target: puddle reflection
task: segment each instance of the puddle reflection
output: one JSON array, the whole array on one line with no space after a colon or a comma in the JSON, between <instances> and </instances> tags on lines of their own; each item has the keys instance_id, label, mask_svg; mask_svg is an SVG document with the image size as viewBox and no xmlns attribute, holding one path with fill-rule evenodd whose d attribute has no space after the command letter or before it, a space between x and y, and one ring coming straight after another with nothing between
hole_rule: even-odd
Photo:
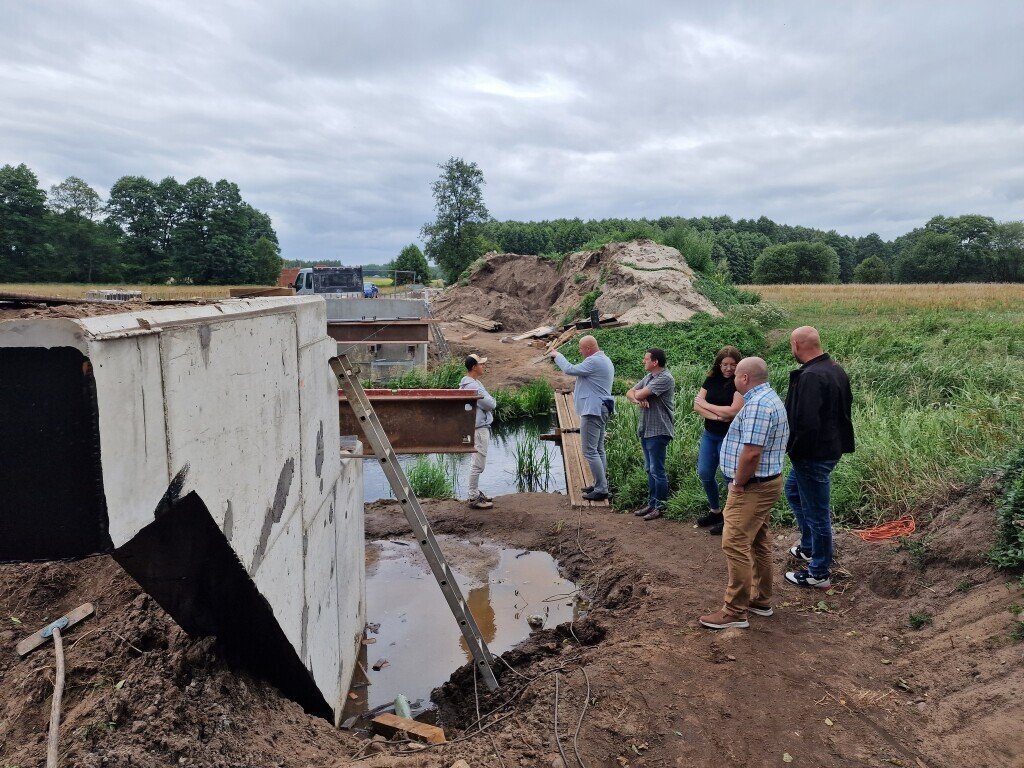
<instances>
[{"instance_id":1,"label":"puddle reflection","mask_svg":"<svg viewBox=\"0 0 1024 768\"><path fill-rule=\"evenodd\" d=\"M367 544L367 591L368 623L379 624L379 631L368 636L376 641L367 647L369 687L367 704L371 709L391 703L400 692L415 704L426 705L432 689L448 679L454 670L472 659L462 635L414 540L385 540ZM555 560L547 553L503 549L492 543L475 543L439 535L438 541L466 597L471 610L493 654L505 652L529 635L528 616L543 616L545 628L573 619L575 584L559 576Z\"/></svg>"}]
</instances>

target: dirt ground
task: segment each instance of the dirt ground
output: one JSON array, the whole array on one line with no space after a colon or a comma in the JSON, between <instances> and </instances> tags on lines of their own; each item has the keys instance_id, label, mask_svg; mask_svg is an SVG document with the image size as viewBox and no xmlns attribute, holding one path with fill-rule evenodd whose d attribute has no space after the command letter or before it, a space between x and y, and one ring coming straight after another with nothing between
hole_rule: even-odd
<instances>
[{"instance_id":1,"label":"dirt ground","mask_svg":"<svg viewBox=\"0 0 1024 768\"><path fill-rule=\"evenodd\" d=\"M470 511L457 502L430 503L426 509L439 534L487 536L514 547L550 550L590 603L589 614L572 625L535 633L500 664L501 691L479 696L484 731L478 731L472 673L463 667L435 695L450 744L422 751L409 744L375 744L307 715L266 684L228 669L214 652L212 639L189 639L108 557L73 563L0 566L0 766L42 766L53 671L52 651L39 651L20 661L13 650L18 638L87 599L96 603L98 615L73 630L67 640L69 677L62 731L63 764L78 766L395 766L447 768L461 757L471 766L559 766L559 744L569 766L778 766L835 766L1024 766L1019 727L1024 718L1024 645L1011 642L1011 604L1024 602L1018 582L984 564L994 522L989 487L971 491L938 511L909 545L867 544L848 534L838 535L840 566L848 576L831 594L778 585L774 618L751 617L751 629L716 633L698 627L695 617L719 604L726 571L718 540L684 522L644 522L612 512L573 512L559 495L535 494L500 497L491 512ZM407 524L393 504L378 503L367 508L367 538L405 535ZM777 531L776 572L784 571L792 530ZM910 613L932 614L932 623L915 632L907 623Z\"/></svg>"},{"instance_id":2,"label":"dirt ground","mask_svg":"<svg viewBox=\"0 0 1024 768\"><path fill-rule=\"evenodd\" d=\"M490 389L501 386L508 387L520 386L538 378L547 379L557 391L573 389L574 379L561 373L550 359L543 359L545 345L541 342L511 341L510 334L503 332L496 333L483 331L458 321L441 322L441 328L452 351L453 359L460 360L472 352L488 357L483 383Z\"/></svg>"}]
</instances>

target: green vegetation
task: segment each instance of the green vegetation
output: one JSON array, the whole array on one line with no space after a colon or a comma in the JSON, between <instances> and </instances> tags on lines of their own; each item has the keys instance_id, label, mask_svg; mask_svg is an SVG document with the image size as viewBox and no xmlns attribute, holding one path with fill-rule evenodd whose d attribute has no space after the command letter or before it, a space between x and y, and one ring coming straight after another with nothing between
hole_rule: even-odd
<instances>
[{"instance_id":1,"label":"green vegetation","mask_svg":"<svg viewBox=\"0 0 1024 768\"><path fill-rule=\"evenodd\" d=\"M495 418L500 421L509 421L515 419L545 415L551 412L554 405L553 390L550 383L543 379L535 379L518 389L506 388L495 389L492 393L497 403Z\"/></svg>"},{"instance_id":2,"label":"green vegetation","mask_svg":"<svg viewBox=\"0 0 1024 768\"><path fill-rule=\"evenodd\" d=\"M454 157L440 165L441 175L431 186L435 204L435 220L423 226L421 233L426 243L426 255L436 263L449 283L455 282L463 272L476 258L496 246L487 239L480 225L489 220L489 214L483 200L482 188L485 183L482 172L475 163Z\"/></svg>"},{"instance_id":3,"label":"green vegetation","mask_svg":"<svg viewBox=\"0 0 1024 768\"><path fill-rule=\"evenodd\" d=\"M819 243L831 248L838 259L838 279L845 283L895 279L902 282L1024 281L1024 221L998 222L987 216L968 215L957 217L934 216L925 225L888 242L874 233L859 238L807 227L779 224L766 217L734 220L728 216L686 218L669 216L652 219L552 220L535 222L487 221L478 226L479 235L500 250L523 254L545 255L558 261L566 252L644 237L678 248L692 267L705 274L724 266L734 283L750 284L756 259L770 246L800 243ZM877 258L856 277L855 269L867 260Z\"/></svg>"},{"instance_id":4,"label":"green vegetation","mask_svg":"<svg viewBox=\"0 0 1024 768\"><path fill-rule=\"evenodd\" d=\"M543 379L536 379L519 388L497 388L490 391L496 401L495 418L500 421L505 421L548 414L554 406L553 390L550 383ZM381 385L395 389L456 389L465 373L464 366L453 360L428 371L413 369Z\"/></svg>"},{"instance_id":5,"label":"green vegetation","mask_svg":"<svg viewBox=\"0 0 1024 768\"><path fill-rule=\"evenodd\" d=\"M1024 621L1015 621L1010 634L1011 640L1018 643L1020 642L1024 642Z\"/></svg>"},{"instance_id":6,"label":"green vegetation","mask_svg":"<svg viewBox=\"0 0 1024 768\"><path fill-rule=\"evenodd\" d=\"M568 324L578 319L585 319L589 317L591 312L594 308L596 301L601 295L602 291L598 288L587 293L583 296L579 305L574 308L569 310L559 323L562 325Z\"/></svg>"},{"instance_id":7,"label":"green vegetation","mask_svg":"<svg viewBox=\"0 0 1024 768\"><path fill-rule=\"evenodd\" d=\"M429 282L430 270L426 257L416 244L410 244L403 248L395 260L388 265L388 271L396 273L394 280L400 285L416 282Z\"/></svg>"},{"instance_id":8,"label":"green vegetation","mask_svg":"<svg viewBox=\"0 0 1024 768\"><path fill-rule=\"evenodd\" d=\"M992 554L992 559L996 565L1006 568L1024 568L1024 447L1017 446L1003 465L1002 497L999 509L999 523L997 544Z\"/></svg>"},{"instance_id":9,"label":"green vegetation","mask_svg":"<svg viewBox=\"0 0 1024 768\"><path fill-rule=\"evenodd\" d=\"M806 323L820 328L826 348L847 370L854 386L857 452L842 459L833 477L833 507L837 521L844 525L868 525L914 511L921 503L943 497L953 484L971 482L994 470L1009 449L1024 439L1024 303L1020 297L992 287L991 297L966 301L955 287L940 295L933 288L903 289L867 298L859 287L837 289L851 294L823 298L817 288L771 293L786 315L779 321L740 316L747 308L732 309L721 319L698 314L688 322L596 331L599 342L617 365L616 393L642 376L642 352L650 346L665 347L677 386L676 435L668 449L667 468L672 491L668 515L679 518L700 514L707 504L694 469L702 423L690 405L718 348L730 343L748 354L764 355L770 364L772 385L784 396L792 367L787 330ZM636 408L621 398L608 431L609 472L618 509L630 509L645 500L646 484L636 426ZM1024 517L1006 512L998 561L1008 566L1018 561L1024 551ZM916 540L909 544L914 562L922 565L927 557L927 544ZM787 507L781 502L775 511L777 520L789 519ZM1018 511L1024 498L1022 492L1015 497Z\"/></svg>"},{"instance_id":10,"label":"green vegetation","mask_svg":"<svg viewBox=\"0 0 1024 768\"><path fill-rule=\"evenodd\" d=\"M891 272L889 266L880 258L875 255L866 259L858 265L854 270L854 282L873 284L879 284L891 282Z\"/></svg>"},{"instance_id":11,"label":"green vegetation","mask_svg":"<svg viewBox=\"0 0 1024 768\"><path fill-rule=\"evenodd\" d=\"M765 284L815 284L839 282L840 272L840 263L838 254L824 242L800 242L773 245L763 250L754 263L751 277L754 283Z\"/></svg>"},{"instance_id":12,"label":"green vegetation","mask_svg":"<svg viewBox=\"0 0 1024 768\"><path fill-rule=\"evenodd\" d=\"M451 466L443 456L432 458L421 455L407 471L407 476L414 493L420 498L433 499L447 499L454 498L454 473Z\"/></svg>"},{"instance_id":13,"label":"green vegetation","mask_svg":"<svg viewBox=\"0 0 1024 768\"><path fill-rule=\"evenodd\" d=\"M932 613L924 612L919 613L911 613L908 618L908 622L911 628L915 630L919 630L934 623Z\"/></svg>"},{"instance_id":14,"label":"green vegetation","mask_svg":"<svg viewBox=\"0 0 1024 768\"><path fill-rule=\"evenodd\" d=\"M542 444L536 437L529 437L524 440L517 440L513 452L516 462L516 480L518 492L533 492L546 490L551 480L552 460L551 450L547 444Z\"/></svg>"},{"instance_id":15,"label":"green vegetation","mask_svg":"<svg viewBox=\"0 0 1024 768\"><path fill-rule=\"evenodd\" d=\"M20 283L107 282L210 284L276 284L282 265L277 239L270 217L244 201L237 185L224 179L214 182L198 176L182 184L170 177L155 182L140 176L124 176L115 182L106 201L82 179L73 176L43 192L34 173L26 165L0 167L0 280Z\"/></svg>"}]
</instances>

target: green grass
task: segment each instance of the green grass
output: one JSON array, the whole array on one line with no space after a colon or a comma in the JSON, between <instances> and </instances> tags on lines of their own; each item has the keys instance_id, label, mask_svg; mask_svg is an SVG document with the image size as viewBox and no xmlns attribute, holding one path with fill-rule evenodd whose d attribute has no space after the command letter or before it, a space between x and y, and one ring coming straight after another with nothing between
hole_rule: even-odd
<instances>
[{"instance_id":1,"label":"green grass","mask_svg":"<svg viewBox=\"0 0 1024 768\"><path fill-rule=\"evenodd\" d=\"M796 366L789 349L788 330L807 323L820 329L826 349L846 368L854 387L857 452L843 458L833 476L833 510L839 525L865 526L918 510L923 503L942 499L953 485L974 482L1005 464L1007 451L1024 441L1024 300L1001 299L998 303L964 302L952 291L939 293L927 286L928 297L917 297L913 286L902 286L899 292L877 294L869 301L852 286L848 302L837 289L819 302L814 287L771 296L782 312L772 320L772 310L760 318L729 310L723 319L698 315L686 323L599 330L594 334L617 366L616 393L642 375L642 351L651 346L665 347L677 383L676 434L668 450L667 467L672 495L668 504L670 517L685 518L702 513L707 503L694 469L702 421L691 409L692 400L719 346L736 344L744 353L764 355L770 364L772 385L784 397L790 371ZM621 398L608 429L609 472L617 508L628 509L642 502L647 493L634 406ZM1024 492L1018 493L1013 512L1004 512L997 563L1012 568L1024 563ZM778 521L791 519L782 501L773 512Z\"/></svg>"},{"instance_id":2,"label":"green grass","mask_svg":"<svg viewBox=\"0 0 1024 768\"><path fill-rule=\"evenodd\" d=\"M1024 568L1024 447L1017 447L1003 465L1002 497L999 509L999 523L997 543L992 553L992 560L996 565L1006 568Z\"/></svg>"},{"instance_id":3,"label":"green grass","mask_svg":"<svg viewBox=\"0 0 1024 768\"><path fill-rule=\"evenodd\" d=\"M519 388L498 388L491 391L496 401L495 419L503 421L548 414L552 409L554 404L553 391L550 383L543 379L536 379ZM448 362L428 371L414 369L386 382L385 387L396 389L456 389L465 373L465 367L457 362Z\"/></svg>"},{"instance_id":4,"label":"green grass","mask_svg":"<svg viewBox=\"0 0 1024 768\"><path fill-rule=\"evenodd\" d=\"M422 456L408 469L407 476L414 493L420 498L433 499L447 499L454 498L454 479L450 464L445 461L443 456L433 458Z\"/></svg>"},{"instance_id":5,"label":"green grass","mask_svg":"<svg viewBox=\"0 0 1024 768\"><path fill-rule=\"evenodd\" d=\"M908 622L911 628L915 630L920 630L927 626L930 626L933 622L933 615L927 612L923 612L919 613L909 613Z\"/></svg>"}]
</instances>

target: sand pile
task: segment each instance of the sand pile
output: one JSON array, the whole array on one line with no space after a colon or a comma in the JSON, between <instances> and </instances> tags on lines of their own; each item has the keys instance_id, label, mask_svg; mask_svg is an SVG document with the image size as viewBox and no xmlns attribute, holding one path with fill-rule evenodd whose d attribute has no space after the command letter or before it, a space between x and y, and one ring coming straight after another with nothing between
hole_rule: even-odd
<instances>
[{"instance_id":1,"label":"sand pile","mask_svg":"<svg viewBox=\"0 0 1024 768\"><path fill-rule=\"evenodd\" d=\"M612 243L594 251L583 251L571 254L559 265L541 257L510 254L488 254L483 264L471 275L468 285L455 285L446 289L433 302L435 314L443 320L457 320L462 314L471 313L502 322L507 331L524 331L545 323L556 324L581 303L588 293L600 291L594 306L604 314L611 314L628 323L655 323L686 320L699 311L719 316L719 309L693 287L696 275L676 249L646 239L623 243Z\"/></svg>"}]
</instances>

